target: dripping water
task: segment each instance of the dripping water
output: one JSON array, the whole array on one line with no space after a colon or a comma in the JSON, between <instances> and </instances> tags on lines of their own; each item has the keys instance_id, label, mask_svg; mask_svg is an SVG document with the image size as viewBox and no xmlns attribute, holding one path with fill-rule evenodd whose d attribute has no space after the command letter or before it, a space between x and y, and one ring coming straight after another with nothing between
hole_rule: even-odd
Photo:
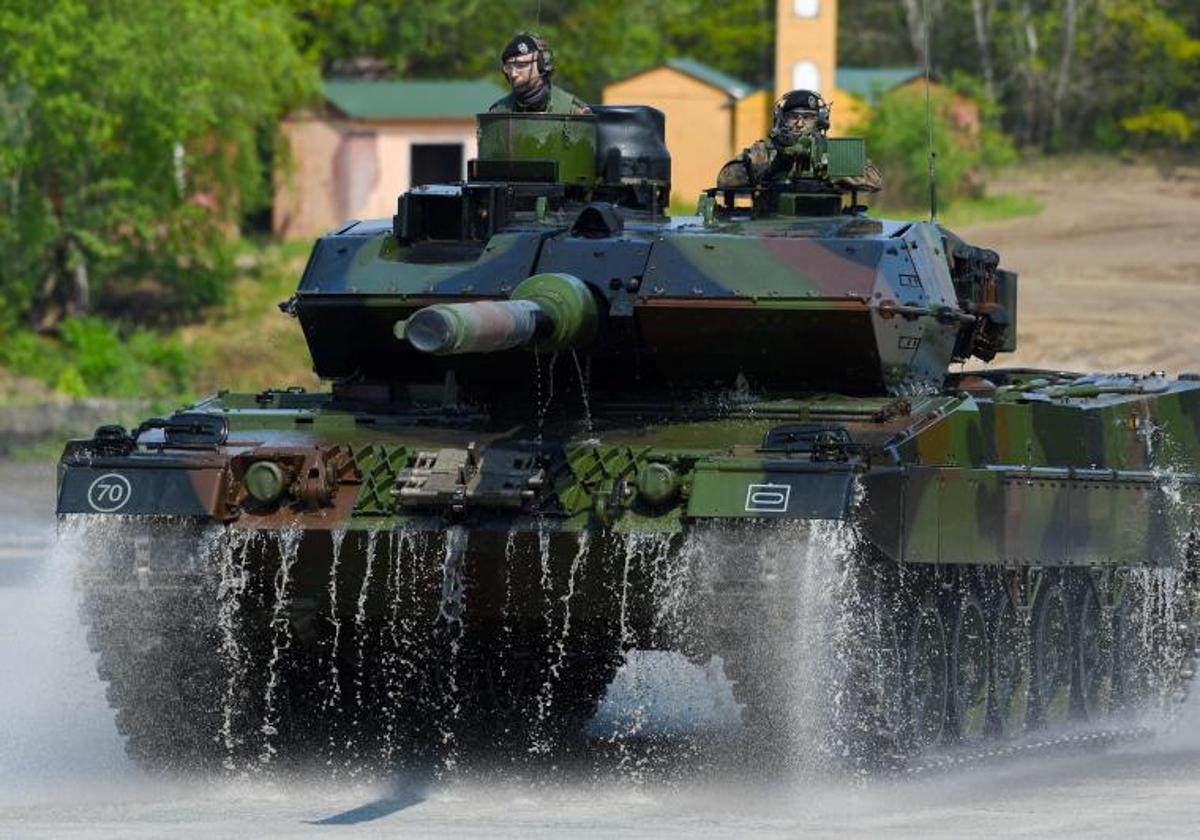
<instances>
[{"instance_id":1,"label":"dripping water","mask_svg":"<svg viewBox=\"0 0 1200 840\"><path fill-rule=\"evenodd\" d=\"M546 733L545 729L553 704L555 687L560 678L567 657L567 644L571 627L571 600L575 593L577 575L588 553L590 541L589 532L584 531L579 534L577 548L569 568L565 590L559 599L562 611L562 619L559 631L550 648L551 663L536 699L536 720L530 752L539 753L549 752L553 747L553 743ZM547 552L543 551L544 563L543 580L548 581L547 567L548 563ZM547 610L547 621L552 617Z\"/></svg>"},{"instance_id":2,"label":"dripping water","mask_svg":"<svg viewBox=\"0 0 1200 840\"><path fill-rule=\"evenodd\" d=\"M650 633L658 647L676 647L687 635L688 629L685 625L685 612L689 594L693 590L690 585L691 553L678 548L671 533L647 534L643 539L644 547L641 552L644 562L648 561L652 570L651 596L652 600L652 615Z\"/></svg>"},{"instance_id":3,"label":"dripping water","mask_svg":"<svg viewBox=\"0 0 1200 840\"><path fill-rule=\"evenodd\" d=\"M227 673L221 713L220 741L225 750L224 769L231 772L236 769L235 757L243 739L235 731L239 707L238 698L246 678L249 665L249 653L240 641L242 630L242 606L247 586L247 555L257 536L255 532L226 532L214 547L218 558L217 621L219 636L219 652Z\"/></svg>"},{"instance_id":4,"label":"dripping water","mask_svg":"<svg viewBox=\"0 0 1200 840\"><path fill-rule=\"evenodd\" d=\"M450 704L445 714L439 716L438 726L442 749L442 772L451 772L456 768L458 759L455 731L462 715L462 703L459 687L459 660L464 631L466 582L465 577L465 560L469 533L462 525L454 525L445 532L443 558L442 595L439 607L439 615L444 624L449 644L448 659L445 672L445 700Z\"/></svg>"},{"instance_id":5,"label":"dripping water","mask_svg":"<svg viewBox=\"0 0 1200 840\"><path fill-rule=\"evenodd\" d=\"M291 572L297 557L301 534L299 526L293 526L279 532L276 537L279 553L279 564L274 581L274 601L270 621L272 648L268 662L263 717L260 731L265 739L259 755L260 764L269 765L278 751L273 739L278 733L279 718L278 693L282 677L283 657L290 648L292 640L289 587L291 583Z\"/></svg>"},{"instance_id":6,"label":"dripping water","mask_svg":"<svg viewBox=\"0 0 1200 840\"><path fill-rule=\"evenodd\" d=\"M380 654L379 661L384 693L382 714L383 728L380 756L385 767L391 766L396 752L402 716L403 691L407 676L405 659L402 653L401 594L403 585L402 576L402 563L409 535L406 526L390 532L387 556L388 567L385 578L386 602L390 607L387 614L386 637L387 643Z\"/></svg>"},{"instance_id":7,"label":"dripping water","mask_svg":"<svg viewBox=\"0 0 1200 840\"><path fill-rule=\"evenodd\" d=\"M587 376L579 360L579 356L576 350L572 348L571 353L578 379L585 418L585 432L590 438L593 432L593 422L590 401L590 386L591 356L587 356Z\"/></svg>"},{"instance_id":8,"label":"dripping water","mask_svg":"<svg viewBox=\"0 0 1200 840\"><path fill-rule=\"evenodd\" d=\"M341 682L339 664L342 624L339 607L338 584L341 551L347 533L345 528L338 528L330 532L331 546L331 563L328 587L330 610L330 624L332 631L330 646L328 682L329 687L325 702L327 710L336 710L341 708ZM330 737L330 747L334 746L332 731Z\"/></svg>"},{"instance_id":9,"label":"dripping water","mask_svg":"<svg viewBox=\"0 0 1200 840\"><path fill-rule=\"evenodd\" d=\"M551 353L546 367L545 382L545 393L543 397L543 379L540 355L535 344L534 346L534 358L536 374L535 379L537 408L536 417L537 428L535 440L539 446L543 443L545 422L550 407L554 397L554 373L558 355L557 351Z\"/></svg>"},{"instance_id":10,"label":"dripping water","mask_svg":"<svg viewBox=\"0 0 1200 840\"><path fill-rule=\"evenodd\" d=\"M503 557L504 579L504 594L501 609L501 623L502 651L507 652L512 651L513 647L512 602L512 573L516 557L516 545L517 533L516 529L510 529L506 536ZM508 676L507 657L502 655L499 659L498 675L502 685L506 682Z\"/></svg>"},{"instance_id":11,"label":"dripping water","mask_svg":"<svg viewBox=\"0 0 1200 840\"><path fill-rule=\"evenodd\" d=\"M379 532L375 530L367 531L366 547L364 551L362 583L358 586L358 596L355 603L354 620L354 637L356 641L354 663L354 716L351 722L355 750L361 759L366 733L364 729L368 722L366 694L367 670L366 652L367 646L367 602L371 593L371 580L375 572L375 556L379 549ZM352 766L351 771L352 775L360 770L360 767Z\"/></svg>"},{"instance_id":12,"label":"dripping water","mask_svg":"<svg viewBox=\"0 0 1200 840\"><path fill-rule=\"evenodd\" d=\"M427 534L416 531L406 545L407 567L407 602L400 619L401 635L401 660L408 676L408 683L414 702L425 712L433 708L431 693L434 689L428 680L418 680L423 660L428 654L428 644L425 636L419 633L422 626L420 621L423 592L422 593L421 561L427 556L429 549L429 539Z\"/></svg>"}]
</instances>

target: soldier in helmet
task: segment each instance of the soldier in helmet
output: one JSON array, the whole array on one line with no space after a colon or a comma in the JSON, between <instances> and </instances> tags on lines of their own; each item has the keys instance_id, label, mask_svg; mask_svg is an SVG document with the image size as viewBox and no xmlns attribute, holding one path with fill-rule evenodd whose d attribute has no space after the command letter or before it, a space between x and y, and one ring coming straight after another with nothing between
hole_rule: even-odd
<instances>
[{"instance_id":1,"label":"soldier in helmet","mask_svg":"<svg viewBox=\"0 0 1200 840\"><path fill-rule=\"evenodd\" d=\"M512 39L503 50L501 58L502 69L512 89L510 94L490 106L490 112L504 111L567 114L591 114L589 106L570 93L552 84L553 64L552 53L544 39L534 33L523 32Z\"/></svg>"},{"instance_id":2,"label":"soldier in helmet","mask_svg":"<svg viewBox=\"0 0 1200 840\"><path fill-rule=\"evenodd\" d=\"M793 163L789 149L794 148L806 136L823 137L830 125L829 117L830 107L815 91L795 90L784 95L775 105L773 126L767 139L757 141L723 166L717 177L717 188L758 186L788 175ZM868 160L863 175L858 177L834 179L832 184L839 189L875 192L882 188L882 178L878 169Z\"/></svg>"}]
</instances>

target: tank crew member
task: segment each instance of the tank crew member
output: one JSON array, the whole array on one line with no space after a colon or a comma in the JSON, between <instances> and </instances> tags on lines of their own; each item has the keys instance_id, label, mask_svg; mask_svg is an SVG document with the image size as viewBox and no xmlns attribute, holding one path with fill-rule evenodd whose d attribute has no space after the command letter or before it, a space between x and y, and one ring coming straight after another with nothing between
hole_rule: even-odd
<instances>
[{"instance_id":1,"label":"tank crew member","mask_svg":"<svg viewBox=\"0 0 1200 840\"><path fill-rule=\"evenodd\" d=\"M829 117L830 107L815 91L793 90L784 95L775 105L773 126L767 139L757 141L723 166L717 177L717 188L730 188L756 186L770 182L779 177L787 177L793 161L787 150L796 145L804 136L823 137L830 125ZM882 188L882 178L877 168L868 159L862 176L834 179L833 184L840 189L875 192Z\"/></svg>"},{"instance_id":2,"label":"tank crew member","mask_svg":"<svg viewBox=\"0 0 1200 840\"><path fill-rule=\"evenodd\" d=\"M493 104L488 111L494 112L503 111L566 114L591 114L589 106L570 93L552 84L553 66L552 52L543 38L531 32L523 32L512 39L503 50L501 58L503 71L512 89L510 94Z\"/></svg>"}]
</instances>

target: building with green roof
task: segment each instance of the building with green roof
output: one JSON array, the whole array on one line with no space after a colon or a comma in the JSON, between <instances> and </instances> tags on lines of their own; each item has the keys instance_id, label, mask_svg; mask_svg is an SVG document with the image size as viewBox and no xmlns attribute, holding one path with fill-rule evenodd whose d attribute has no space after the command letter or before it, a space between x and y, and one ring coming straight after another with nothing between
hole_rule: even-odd
<instances>
[{"instance_id":1,"label":"building with green roof","mask_svg":"<svg viewBox=\"0 0 1200 840\"><path fill-rule=\"evenodd\" d=\"M835 85L837 89L855 96L873 106L881 94L923 78L923 73L919 67L838 67L835 76Z\"/></svg>"},{"instance_id":2,"label":"building with green roof","mask_svg":"<svg viewBox=\"0 0 1200 840\"><path fill-rule=\"evenodd\" d=\"M317 106L287 116L281 128L291 150L287 166L277 171L271 228L278 237L309 238L336 227L347 219L392 216L398 195L416 184L462 180L467 161L477 154L475 116L508 92L497 80L376 80L330 79L323 84L323 99Z\"/></svg>"}]
</instances>

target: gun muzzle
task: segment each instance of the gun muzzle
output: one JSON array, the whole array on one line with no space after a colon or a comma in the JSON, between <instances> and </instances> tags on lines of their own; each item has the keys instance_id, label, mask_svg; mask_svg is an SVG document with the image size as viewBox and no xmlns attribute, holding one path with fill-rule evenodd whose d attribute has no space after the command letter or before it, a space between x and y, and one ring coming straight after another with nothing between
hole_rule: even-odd
<instances>
[{"instance_id":1,"label":"gun muzzle","mask_svg":"<svg viewBox=\"0 0 1200 840\"><path fill-rule=\"evenodd\" d=\"M407 340L416 350L434 355L446 355L499 351L532 344L542 349L555 350L578 346L594 338L598 321L597 305L586 284L572 275L556 273L535 275L522 282L507 301L481 301L435 304L419 310L406 320L396 323L396 336Z\"/></svg>"},{"instance_id":2,"label":"gun muzzle","mask_svg":"<svg viewBox=\"0 0 1200 840\"><path fill-rule=\"evenodd\" d=\"M403 335L416 350L435 355L443 355L482 352L495 352L523 345L534 339L539 333L546 334L550 326L547 316L535 302L525 300L511 301L483 301L432 305L419 310L405 322Z\"/></svg>"}]
</instances>

